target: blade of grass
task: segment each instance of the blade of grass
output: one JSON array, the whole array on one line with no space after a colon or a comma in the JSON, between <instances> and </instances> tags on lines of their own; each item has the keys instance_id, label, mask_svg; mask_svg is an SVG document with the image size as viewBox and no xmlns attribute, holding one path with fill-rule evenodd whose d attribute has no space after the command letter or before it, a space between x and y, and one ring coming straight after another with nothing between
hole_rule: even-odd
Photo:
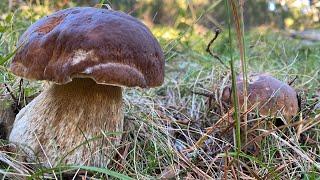
<instances>
[{"instance_id":1,"label":"blade of grass","mask_svg":"<svg viewBox=\"0 0 320 180\"><path fill-rule=\"evenodd\" d=\"M87 166L70 166L71 168L82 169L84 170L97 172L106 174L110 176L125 180L132 180L134 179L130 177L123 174L117 173L119 172L112 171L108 169L104 168L100 168Z\"/></svg>"},{"instance_id":2,"label":"blade of grass","mask_svg":"<svg viewBox=\"0 0 320 180\"><path fill-rule=\"evenodd\" d=\"M230 3L234 20L238 45L240 56L241 67L243 82L242 87L243 85L243 92L242 96L244 97L243 108L243 112L246 112L248 107L247 106L248 97L247 86L247 71L245 57L245 49L244 30L243 7L244 3L243 0L238 0L240 1L239 5L235 0L230 0ZM244 136L243 140L245 144L247 141L247 115L246 115L244 116L243 117L244 125L243 130ZM239 6L239 11L238 9Z\"/></svg>"},{"instance_id":3,"label":"blade of grass","mask_svg":"<svg viewBox=\"0 0 320 180\"><path fill-rule=\"evenodd\" d=\"M231 20L230 1L229 3L230 0L224 2L227 10L228 17L228 21L229 41L229 51L230 61L229 61L231 69L232 89L232 95L234 110L234 118L236 123L235 132L235 140L237 156L235 157L239 158L239 155L241 151L241 140L240 123L239 104L237 94L236 78L236 74L234 64L234 62L232 50L232 44L231 25Z\"/></svg>"},{"instance_id":4,"label":"blade of grass","mask_svg":"<svg viewBox=\"0 0 320 180\"><path fill-rule=\"evenodd\" d=\"M27 178L30 179L37 179L43 175L45 173L51 172L54 171L65 171L63 172L70 171L80 169L89 171L93 172L102 173L107 175L113 177L124 180L132 180L134 179L126 175L119 173L115 171L110 170L106 168L102 168L87 166L82 166L72 165L70 166L63 166L52 168L42 169L37 172L36 172L31 176Z\"/></svg>"},{"instance_id":5,"label":"blade of grass","mask_svg":"<svg viewBox=\"0 0 320 180\"><path fill-rule=\"evenodd\" d=\"M244 33L245 32L244 27L244 0L240 0L240 15L241 27L242 33L241 31L242 42L242 46L240 46L240 50L242 50L240 53L241 58L241 62L243 79L243 87L244 105L244 111L245 113L248 109L248 77L246 57L246 53ZM244 132L245 134L244 139L244 143L248 142L247 141L247 123L248 117L246 113L243 118L245 126L244 127Z\"/></svg>"},{"instance_id":6,"label":"blade of grass","mask_svg":"<svg viewBox=\"0 0 320 180\"><path fill-rule=\"evenodd\" d=\"M6 63L11 57L13 57L16 52L18 48L9 54L3 57L1 55L0 60L0 66L3 66L5 62Z\"/></svg>"}]
</instances>

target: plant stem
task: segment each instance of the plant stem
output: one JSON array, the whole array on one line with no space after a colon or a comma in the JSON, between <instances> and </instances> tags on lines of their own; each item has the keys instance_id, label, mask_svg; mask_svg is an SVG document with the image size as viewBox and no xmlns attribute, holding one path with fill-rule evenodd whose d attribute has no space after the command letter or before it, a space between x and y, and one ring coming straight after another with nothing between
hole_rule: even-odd
<instances>
[{"instance_id":1,"label":"plant stem","mask_svg":"<svg viewBox=\"0 0 320 180\"><path fill-rule=\"evenodd\" d=\"M235 141L237 154L237 158L239 158L239 156L241 149L241 141L240 124L239 105L237 94L236 78L236 74L234 64L233 54L232 51L231 24L231 14L229 0L228 0L224 2L226 2L226 6L228 15L228 21L229 39L229 47L230 63L232 78L232 94L234 109L234 118L236 122L235 133Z\"/></svg>"},{"instance_id":2,"label":"plant stem","mask_svg":"<svg viewBox=\"0 0 320 180\"><path fill-rule=\"evenodd\" d=\"M247 71L245 57L245 52L246 54L245 48L244 31L244 27L243 10L244 2L243 0L239 0L239 5L235 0L231 0L231 4L235 25L237 36L239 52L240 52L241 69L242 73L243 85L242 83L243 88L243 92L242 96L244 97L243 108L243 112L247 112L248 91L247 90ZM243 130L244 136L243 140L245 144L247 141L247 115L246 113L243 117L244 126ZM238 12L238 8L239 6L239 10Z\"/></svg>"},{"instance_id":3,"label":"plant stem","mask_svg":"<svg viewBox=\"0 0 320 180\"><path fill-rule=\"evenodd\" d=\"M244 29L243 8L244 3L243 0L239 0L239 5L235 0L231 0L232 13L233 15L237 37L238 45L240 56L241 67L243 83L242 82L243 90L242 95L244 100L243 105L243 112L247 112L248 93L247 88L247 73L245 57L245 50ZM243 131L244 134L243 139L244 143L248 142L247 141L247 115L246 113L243 117L244 126ZM239 6L239 11L238 9Z\"/></svg>"},{"instance_id":4,"label":"plant stem","mask_svg":"<svg viewBox=\"0 0 320 180\"><path fill-rule=\"evenodd\" d=\"M245 30L244 29L244 15L244 0L240 0L240 16L242 35L241 33L242 39L242 46L239 47L241 51L242 48L242 53L240 53L241 57L241 61L243 80L243 87L244 105L244 112L247 112L248 106L248 78L247 73L246 54L245 41L244 34ZM248 142L247 141L247 113L245 113L243 117L244 126L244 130L242 131L245 133L244 138L244 143Z\"/></svg>"}]
</instances>

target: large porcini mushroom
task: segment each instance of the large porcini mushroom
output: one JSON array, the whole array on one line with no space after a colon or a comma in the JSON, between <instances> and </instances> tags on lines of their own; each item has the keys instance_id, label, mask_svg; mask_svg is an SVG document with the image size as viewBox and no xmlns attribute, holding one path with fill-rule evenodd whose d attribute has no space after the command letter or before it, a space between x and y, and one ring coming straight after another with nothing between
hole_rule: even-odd
<instances>
[{"instance_id":1,"label":"large porcini mushroom","mask_svg":"<svg viewBox=\"0 0 320 180\"><path fill-rule=\"evenodd\" d=\"M299 109L298 104L297 94L294 89L287 84L278 80L270 75L266 74L251 74L248 78L248 107L252 106L256 103L260 103L257 105L258 113L263 116L268 116L270 115L275 117L282 116L289 119L296 115ZM244 101L243 92L243 82L242 75L237 77L237 95L239 99L239 105L243 106ZM222 96L222 101L228 104L233 104L231 93L231 87L227 86L223 91Z\"/></svg>"},{"instance_id":2,"label":"large porcini mushroom","mask_svg":"<svg viewBox=\"0 0 320 180\"><path fill-rule=\"evenodd\" d=\"M39 159L47 166L57 165L60 161L64 164L79 164L103 167L107 165L111 151L108 142L119 143L120 137L91 139L108 132L121 132L123 128L123 116L122 87L140 87L144 88L162 85L164 78L164 56L159 44L147 27L136 19L122 12L88 7L78 7L62 10L54 13L39 20L31 26L27 30L21 37L18 46L20 47L11 64L11 71L16 75L30 79L41 80L47 80L54 82L18 113L9 140L23 146L30 160Z\"/></svg>"}]
</instances>

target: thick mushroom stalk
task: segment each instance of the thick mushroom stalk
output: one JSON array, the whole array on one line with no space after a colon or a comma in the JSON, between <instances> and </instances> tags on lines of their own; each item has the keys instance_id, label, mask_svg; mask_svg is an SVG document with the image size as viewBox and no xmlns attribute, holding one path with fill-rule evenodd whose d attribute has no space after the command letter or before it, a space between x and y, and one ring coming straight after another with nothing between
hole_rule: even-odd
<instances>
[{"instance_id":1,"label":"thick mushroom stalk","mask_svg":"<svg viewBox=\"0 0 320 180\"><path fill-rule=\"evenodd\" d=\"M32 161L39 159L48 167L57 165L60 162L64 164L82 164L94 166L105 167L112 154L110 143L117 145L120 141L120 136L115 137L109 132L122 132L123 120L122 96L121 87L101 85L90 79L75 79L71 82L64 85L58 85L54 84L44 91L24 108L19 113L16 118L13 129L9 137L10 141L16 142L22 145L28 156Z\"/></svg>"}]
</instances>

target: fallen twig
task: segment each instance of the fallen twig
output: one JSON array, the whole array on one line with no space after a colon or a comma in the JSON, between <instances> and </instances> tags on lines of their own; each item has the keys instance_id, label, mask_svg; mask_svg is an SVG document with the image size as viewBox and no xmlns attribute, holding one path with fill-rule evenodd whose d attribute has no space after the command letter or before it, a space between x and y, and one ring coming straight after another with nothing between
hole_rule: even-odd
<instances>
[{"instance_id":1,"label":"fallen twig","mask_svg":"<svg viewBox=\"0 0 320 180\"><path fill-rule=\"evenodd\" d=\"M218 60L224 67L228 68L228 66L221 60L219 56L211 51L210 48L213 43L217 38L218 36L221 32L221 31L218 27L215 31L215 35L212 40L208 43L206 50L206 52L207 52L213 57L217 59L218 59Z\"/></svg>"}]
</instances>

